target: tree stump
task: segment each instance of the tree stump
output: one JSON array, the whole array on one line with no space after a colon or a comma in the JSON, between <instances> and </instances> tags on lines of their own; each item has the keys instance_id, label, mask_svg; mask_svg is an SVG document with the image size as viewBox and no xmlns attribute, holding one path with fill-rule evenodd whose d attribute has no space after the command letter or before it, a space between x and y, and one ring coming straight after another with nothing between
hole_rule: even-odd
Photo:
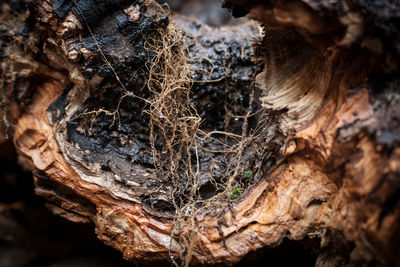
<instances>
[{"instance_id":1,"label":"tree stump","mask_svg":"<svg viewBox=\"0 0 400 267\"><path fill-rule=\"evenodd\" d=\"M118 1L78 0L26 0L2 3L0 17L0 43L2 98L0 143L12 135L17 152L32 166L36 193L48 201L47 207L54 213L78 223L95 222L97 238L123 253L124 258L137 262L170 261L179 264L234 264L251 251L279 245L285 238L305 243L311 240L318 257L316 266L395 264L399 250L400 182L400 98L398 74L400 5L389 1L280 1L236 0L224 1L223 5L236 17L249 16L219 27L212 27L192 18L173 13L165 6L150 0Z\"/></svg>"}]
</instances>

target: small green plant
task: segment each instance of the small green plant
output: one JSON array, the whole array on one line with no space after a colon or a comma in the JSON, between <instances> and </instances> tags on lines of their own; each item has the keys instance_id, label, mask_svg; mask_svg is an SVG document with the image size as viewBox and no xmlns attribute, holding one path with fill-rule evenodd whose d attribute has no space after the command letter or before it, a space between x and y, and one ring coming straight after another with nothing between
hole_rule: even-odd
<instances>
[{"instance_id":1,"label":"small green plant","mask_svg":"<svg viewBox=\"0 0 400 267\"><path fill-rule=\"evenodd\" d=\"M243 194L243 193L241 189L242 188L237 187L234 187L231 192L231 199L234 200L240 198Z\"/></svg>"},{"instance_id":2,"label":"small green plant","mask_svg":"<svg viewBox=\"0 0 400 267\"><path fill-rule=\"evenodd\" d=\"M242 175L243 179L248 179L252 178L253 174L252 170L247 170L243 172Z\"/></svg>"}]
</instances>

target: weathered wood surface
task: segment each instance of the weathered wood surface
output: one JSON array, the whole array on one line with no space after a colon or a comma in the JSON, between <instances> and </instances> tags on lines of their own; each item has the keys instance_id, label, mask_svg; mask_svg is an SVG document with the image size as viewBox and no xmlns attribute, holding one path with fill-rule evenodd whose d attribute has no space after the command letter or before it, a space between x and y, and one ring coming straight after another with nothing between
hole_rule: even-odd
<instances>
[{"instance_id":1,"label":"weathered wood surface","mask_svg":"<svg viewBox=\"0 0 400 267\"><path fill-rule=\"evenodd\" d=\"M19 113L7 109L9 121L15 121L14 143L19 154L24 156L33 168L37 194L46 198L52 211L75 222L95 222L98 238L122 252L125 258L138 261L158 261L179 255L183 248L171 238L173 209L170 205L173 189L170 184L161 182L154 171L146 115L140 111L146 106L140 99L125 97L119 108L119 123L112 126L113 117L102 114L82 119L73 119L78 113L102 108L110 110L124 93L103 55L109 60L123 83L130 84L133 93L143 92L141 97L150 97L143 88L147 73L141 66L149 62L149 53L144 49L146 38L173 21L181 25L190 51L196 57L209 57L215 66L214 78L199 72L195 79L217 81L195 83L192 89L193 101L205 121L204 130L226 130L217 117L226 117L226 106L242 106L246 103L235 96L249 97L253 76L257 74L256 105L265 107L275 119L265 126L268 156L262 153L265 172L238 200L232 201L222 215L198 214L195 221L196 231L192 263L235 263L250 251L279 244L286 238L300 241L314 239L318 255L317 266L338 265L395 264L399 248L400 128L400 99L398 75L398 29L394 23L399 16L399 5L384 2L380 6L372 1L328 4L332 1L299 1L267 3L263 1L228 1L224 4L237 16L249 13L252 18L264 24L264 39L255 41L258 29L251 24L223 27L219 30L182 18L174 19L147 11L142 1L104 2L104 6L96 5L96 1L33 1L27 1L29 34L18 38L14 32L21 25L13 25L2 13L2 46L13 51L2 50L2 78L6 101L15 89L30 100L13 104ZM266 64L263 73L251 59L251 53ZM232 132L240 134L241 121L228 123ZM104 55L100 54L91 34L96 35ZM252 41L257 42L257 53L250 49ZM204 160L204 169L211 168L211 163ZM20 44L6 41L21 38ZM206 175L202 179L206 185L210 178ZM229 60L229 72L225 67L225 60ZM211 67L208 63L201 62L206 69Z\"/></svg>"}]
</instances>

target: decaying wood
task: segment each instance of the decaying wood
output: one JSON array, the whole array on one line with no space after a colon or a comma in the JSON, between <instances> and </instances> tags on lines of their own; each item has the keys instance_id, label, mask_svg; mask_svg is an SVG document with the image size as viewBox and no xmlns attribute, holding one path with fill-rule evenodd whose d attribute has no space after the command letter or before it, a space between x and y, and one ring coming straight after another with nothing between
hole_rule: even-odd
<instances>
[{"instance_id":1,"label":"decaying wood","mask_svg":"<svg viewBox=\"0 0 400 267\"><path fill-rule=\"evenodd\" d=\"M49 200L48 208L57 214L75 222L94 222L99 239L121 251L126 259L137 261L160 261L176 257L188 250L179 242L179 235L188 235L195 240L191 255L191 264L234 264L249 252L268 246L277 246L286 238L301 242L307 239L316 240L318 257L316 266L337 265L395 264L399 250L400 130L400 99L398 75L398 28L394 25L399 16L399 5L383 2L382 6L370 1L335 2L329 1L225 1L224 5L237 17L250 13L251 18L263 24L263 36L259 36L256 24L249 22L214 29L188 18L167 15L146 7L150 1L106 1L99 4L95 1L28 0L25 13L13 21L3 13L1 17L2 103L3 128L15 123L13 136L16 150L32 165L37 194ZM261 175L250 182L240 198L229 202L224 209L211 212L199 212L194 219L195 233L186 231L170 233L174 230L173 194L181 191L156 171L150 138L149 117L145 110L149 104L139 98L150 99L151 93L144 89L154 53L146 49L150 37L157 35L157 29L165 29L174 22L182 33L185 52L194 59L191 63L196 70L192 76L191 100L203 120L201 131L229 131L239 137L245 120L236 120L234 115L255 112L261 106L267 111L266 115L253 116L247 123L252 127L258 127L257 120L266 122L255 141L243 148L245 156L238 164L246 171L259 158ZM222 179L224 157L206 150L222 149L217 141L202 146L199 183L205 200L213 194L212 179ZM28 34L15 34L22 25L30 30ZM255 97L254 106L249 105L252 93ZM164 140L160 138L155 145L161 147Z\"/></svg>"}]
</instances>

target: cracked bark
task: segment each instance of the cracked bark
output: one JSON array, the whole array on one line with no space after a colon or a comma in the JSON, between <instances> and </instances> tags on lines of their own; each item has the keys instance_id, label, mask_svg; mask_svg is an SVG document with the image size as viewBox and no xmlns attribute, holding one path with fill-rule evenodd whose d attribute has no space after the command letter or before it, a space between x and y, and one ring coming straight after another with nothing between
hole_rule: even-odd
<instances>
[{"instance_id":1,"label":"cracked bark","mask_svg":"<svg viewBox=\"0 0 400 267\"><path fill-rule=\"evenodd\" d=\"M248 155L242 163L244 171L260 158L260 176L250 183L240 199L232 201L222 215L202 213L196 217L197 240L192 259L193 264L234 264L250 251L278 245L286 238L301 242L307 239L316 240L317 266L340 265L395 264L399 247L400 129L400 100L398 75L398 30L395 23L400 16L398 5L386 2L362 1L339 2L323 1L225 1L224 5L236 16L247 15L263 24L263 36L258 36L259 29L254 22L238 22L234 25L213 28L188 18L155 13L148 9L143 1L68 1L44 1L28 0L14 15L6 11L18 1L2 4L0 17L1 37L2 130L0 140L4 140L6 132L13 137L16 149L32 166L37 194L49 200L48 208L57 214L75 222L94 222L99 239L121 251L126 259L137 261L161 261L177 255L183 250L179 243L170 240L174 211L170 204L174 188L155 173L149 138L148 117L143 111L147 106L139 99L125 97L119 108L118 123L113 123L113 117L102 113L93 116L75 117L83 112L103 109L111 111L124 93L112 70L102 57L93 36L127 88L145 99L151 95L143 89L148 73L145 67L153 55L145 49L145 40L155 34L156 29L175 23L181 27L188 53L194 58L201 58L192 64L206 70L193 73L192 101L203 120L203 131L224 130L240 135L243 121L232 116L248 112L253 79L256 75L254 111L263 106L269 119L259 134L261 144L252 144L244 149ZM223 177L224 159L203 150L201 170L211 170L200 177L204 198L213 193L210 177ZM248 121L253 129L263 117L257 115ZM210 142L205 148L219 148L217 143Z\"/></svg>"}]
</instances>

